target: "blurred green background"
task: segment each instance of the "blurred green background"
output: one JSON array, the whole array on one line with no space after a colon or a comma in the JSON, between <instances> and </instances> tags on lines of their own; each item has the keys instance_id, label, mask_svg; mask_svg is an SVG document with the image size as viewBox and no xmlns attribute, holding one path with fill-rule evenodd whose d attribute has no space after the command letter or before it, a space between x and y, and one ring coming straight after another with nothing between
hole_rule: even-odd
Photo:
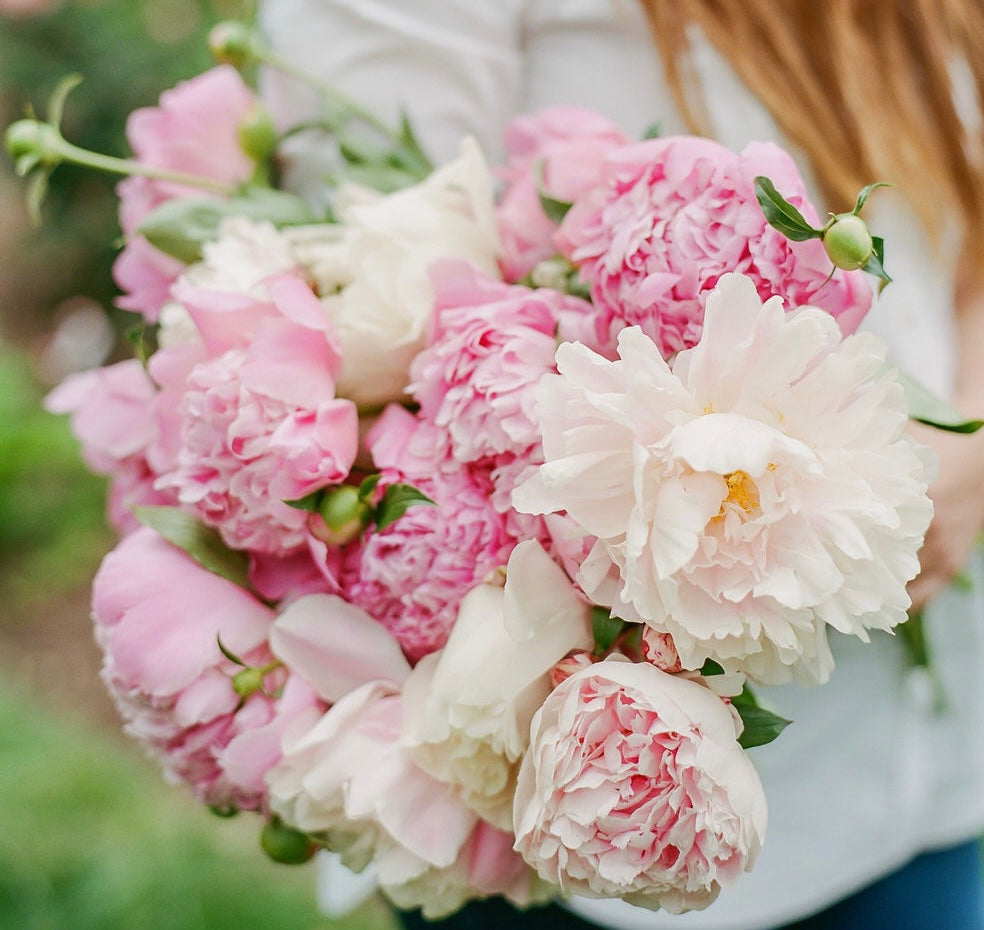
<instances>
[{"instance_id":1,"label":"blurred green background","mask_svg":"<svg viewBox=\"0 0 984 930\"><path fill-rule=\"evenodd\" d=\"M88 618L88 583L113 538L104 523L104 482L86 473L65 422L41 411L41 398L60 377L120 353L121 314L111 307L115 294L110 271L119 234L112 179L64 166L54 173L41 228L31 228L23 203L23 185L4 156L0 160L0 471L0 819L0 926L6 930L171 930L382 928L392 926L386 907L374 899L345 921L333 921L316 913L312 867L274 866L258 850L258 820L246 814L228 821L212 817L180 788L165 784L155 766L124 735L98 677L99 658ZM208 66L203 37L214 21L243 12L237 0L0 0L0 125L24 116L25 105L44 115L49 94L62 75L77 71L85 81L70 97L63 126L66 137L79 145L117 155L127 154L123 128L128 111L154 103L162 90Z\"/></svg>"}]
</instances>

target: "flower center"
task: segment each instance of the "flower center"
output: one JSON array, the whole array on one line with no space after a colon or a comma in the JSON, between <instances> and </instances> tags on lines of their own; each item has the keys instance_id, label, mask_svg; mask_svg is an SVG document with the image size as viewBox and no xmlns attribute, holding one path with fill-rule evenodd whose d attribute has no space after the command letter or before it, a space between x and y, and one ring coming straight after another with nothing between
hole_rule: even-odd
<instances>
[{"instance_id":1,"label":"flower center","mask_svg":"<svg viewBox=\"0 0 984 930\"><path fill-rule=\"evenodd\" d=\"M738 470L723 476L728 488L727 497L722 501L721 510L717 516L723 517L727 503L735 504L747 514L758 507L760 502L758 489L753 479L744 470Z\"/></svg>"}]
</instances>

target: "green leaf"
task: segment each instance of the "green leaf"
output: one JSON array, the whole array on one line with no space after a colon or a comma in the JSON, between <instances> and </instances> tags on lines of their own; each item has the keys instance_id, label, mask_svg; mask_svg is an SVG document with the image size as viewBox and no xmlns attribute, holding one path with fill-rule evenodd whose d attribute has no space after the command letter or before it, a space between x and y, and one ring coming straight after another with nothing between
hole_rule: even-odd
<instances>
[{"instance_id":1,"label":"green leaf","mask_svg":"<svg viewBox=\"0 0 984 930\"><path fill-rule=\"evenodd\" d=\"M133 513L140 522L154 530L165 539L186 553L205 569L242 587L249 589L248 576L249 563L246 553L228 548L217 532L205 526L192 516L177 508L164 506L138 506L133 508Z\"/></svg>"},{"instance_id":2,"label":"green leaf","mask_svg":"<svg viewBox=\"0 0 984 930\"><path fill-rule=\"evenodd\" d=\"M592 627L595 645L594 654L598 656L602 655L610 649L624 629L625 621L618 617L612 616L609 608L597 606L591 608Z\"/></svg>"},{"instance_id":3,"label":"green leaf","mask_svg":"<svg viewBox=\"0 0 984 930\"><path fill-rule=\"evenodd\" d=\"M710 676L715 676L724 674L724 671L721 665L711 659L707 659L700 670L700 674L705 677Z\"/></svg>"},{"instance_id":4,"label":"green leaf","mask_svg":"<svg viewBox=\"0 0 984 930\"><path fill-rule=\"evenodd\" d=\"M746 749L767 744L776 739L791 721L781 717L753 703L733 701L744 724L744 729L738 741L741 746Z\"/></svg>"},{"instance_id":5,"label":"green leaf","mask_svg":"<svg viewBox=\"0 0 984 930\"><path fill-rule=\"evenodd\" d=\"M659 121L656 121L649 125L645 130L641 138L643 141L647 140L660 138L662 136L661 125Z\"/></svg>"},{"instance_id":6,"label":"green leaf","mask_svg":"<svg viewBox=\"0 0 984 930\"><path fill-rule=\"evenodd\" d=\"M854 207L851 212L855 215L859 215L871 193L877 188L891 186L888 182L875 182L864 187L858 194Z\"/></svg>"},{"instance_id":7,"label":"green leaf","mask_svg":"<svg viewBox=\"0 0 984 930\"><path fill-rule=\"evenodd\" d=\"M216 239L221 222L228 217L245 216L255 220L266 220L278 227L311 223L316 219L304 202L290 193L263 188L251 188L240 195L226 199L194 197L172 199L154 208L137 229L155 248L188 264L200 260L204 243Z\"/></svg>"},{"instance_id":8,"label":"green leaf","mask_svg":"<svg viewBox=\"0 0 984 930\"><path fill-rule=\"evenodd\" d=\"M31 175L26 182L26 200L28 213L31 220L35 225L40 225L42 221L41 209L48 192L50 171L46 170L40 170Z\"/></svg>"},{"instance_id":9,"label":"green leaf","mask_svg":"<svg viewBox=\"0 0 984 930\"><path fill-rule=\"evenodd\" d=\"M434 170L432 163L420 144L406 111L401 111L399 137L405 148L406 152L413 156L423 173L422 177Z\"/></svg>"},{"instance_id":10,"label":"green leaf","mask_svg":"<svg viewBox=\"0 0 984 930\"><path fill-rule=\"evenodd\" d=\"M755 195L768 223L792 241L804 241L815 238L822 238L823 230L810 226L798 209L779 194L771 180L763 176L757 176L754 180Z\"/></svg>"},{"instance_id":11,"label":"green leaf","mask_svg":"<svg viewBox=\"0 0 984 930\"><path fill-rule=\"evenodd\" d=\"M969 420L947 402L938 397L909 374L900 371L896 374L904 389L910 417L919 422L947 431L961 433L974 433L984 425L984 420L978 419Z\"/></svg>"},{"instance_id":12,"label":"green leaf","mask_svg":"<svg viewBox=\"0 0 984 930\"><path fill-rule=\"evenodd\" d=\"M359 486L358 491L359 498L364 501L368 501L374 493L382 476L381 473L376 473L365 478Z\"/></svg>"},{"instance_id":13,"label":"green leaf","mask_svg":"<svg viewBox=\"0 0 984 930\"><path fill-rule=\"evenodd\" d=\"M217 635L216 639L218 647L223 656L236 665L244 668L248 667L245 661L226 647L221 640L221 636Z\"/></svg>"},{"instance_id":14,"label":"green leaf","mask_svg":"<svg viewBox=\"0 0 984 930\"><path fill-rule=\"evenodd\" d=\"M888 275L884 268L884 241L882 237L878 237L872 236L872 244L873 248L871 256L867 263L863 266L862 270L879 278L879 293L890 283L892 282L892 278Z\"/></svg>"},{"instance_id":15,"label":"green leaf","mask_svg":"<svg viewBox=\"0 0 984 930\"><path fill-rule=\"evenodd\" d=\"M292 508L307 512L314 512L318 510L320 503L323 491L319 489L299 499L289 500L282 501Z\"/></svg>"},{"instance_id":16,"label":"green leaf","mask_svg":"<svg viewBox=\"0 0 984 930\"><path fill-rule=\"evenodd\" d=\"M544 164L541 159L534 166L535 181L541 207L546 216L554 223L559 225L573 205L572 203L558 200L546 194L544 175L543 176Z\"/></svg>"},{"instance_id":17,"label":"green leaf","mask_svg":"<svg viewBox=\"0 0 984 930\"><path fill-rule=\"evenodd\" d=\"M375 522L378 530L384 529L403 516L410 507L419 504L436 505L436 503L412 485L396 483L388 486L385 491L375 514Z\"/></svg>"},{"instance_id":18,"label":"green leaf","mask_svg":"<svg viewBox=\"0 0 984 930\"><path fill-rule=\"evenodd\" d=\"M74 73L65 76L59 81L49 99L47 111L47 121L56 128L60 127L63 117L65 103L69 94L82 83L83 79L80 74Z\"/></svg>"}]
</instances>

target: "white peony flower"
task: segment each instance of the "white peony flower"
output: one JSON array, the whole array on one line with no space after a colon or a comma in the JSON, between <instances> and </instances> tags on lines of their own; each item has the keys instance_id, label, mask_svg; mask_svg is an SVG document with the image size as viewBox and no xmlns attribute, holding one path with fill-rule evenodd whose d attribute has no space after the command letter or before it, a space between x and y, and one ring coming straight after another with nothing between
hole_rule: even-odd
<instances>
[{"instance_id":1,"label":"white peony flower","mask_svg":"<svg viewBox=\"0 0 984 930\"><path fill-rule=\"evenodd\" d=\"M610 362L579 344L562 344L557 353L559 373L542 378L537 400L546 463L513 494L514 506L526 513L564 512L598 541L581 565L577 579L588 595L617 614L671 635L685 669L698 669L708 658L763 683L825 681L833 665L827 642L827 626L866 640L868 629L888 630L905 619L909 601L904 585L918 572L917 554L933 510L925 491L930 475L923 451L905 433L907 416L902 387L885 362L882 343L869 333L843 339L831 316L811 306L786 315L779 297L761 303L751 282L740 275L724 275L708 299L703 338L695 348L678 354L671 368L638 327L620 334L618 361Z\"/></svg>"},{"instance_id":2,"label":"white peony flower","mask_svg":"<svg viewBox=\"0 0 984 930\"><path fill-rule=\"evenodd\" d=\"M457 160L443 166L419 184L385 196L350 197L339 209L341 236L323 237L293 233L294 246L315 276L325 305L339 336L345 366L338 384L339 394L368 407L403 398L411 360L424 346L433 303L433 291L427 271L437 258L456 258L470 261L489 273L497 275L498 241L491 174L475 141L466 138Z\"/></svg>"},{"instance_id":3,"label":"white peony flower","mask_svg":"<svg viewBox=\"0 0 984 930\"><path fill-rule=\"evenodd\" d=\"M489 583L475 588L463 599L454 628L444 649L422 659L410 674L404 687L405 720L403 741L419 765L440 780L457 786L465 803L501 829L511 829L511 805L519 759L529 743L529 723L551 688L550 669L571 650L592 647L590 608L576 592L567 577L535 541L520 542L509 560L505 588Z\"/></svg>"}]
</instances>

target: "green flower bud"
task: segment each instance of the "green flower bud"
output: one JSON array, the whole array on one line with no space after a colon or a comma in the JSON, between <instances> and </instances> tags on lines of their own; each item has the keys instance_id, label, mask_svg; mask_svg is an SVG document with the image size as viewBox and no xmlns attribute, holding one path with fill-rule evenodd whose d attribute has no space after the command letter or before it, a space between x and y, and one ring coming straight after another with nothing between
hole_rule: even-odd
<instances>
[{"instance_id":1,"label":"green flower bud","mask_svg":"<svg viewBox=\"0 0 984 930\"><path fill-rule=\"evenodd\" d=\"M865 223L859 216L853 213L837 214L825 229L822 241L825 251L835 267L846 270L854 270L862 268L867 265L873 254L873 241L872 236Z\"/></svg>"},{"instance_id":2,"label":"green flower bud","mask_svg":"<svg viewBox=\"0 0 984 930\"><path fill-rule=\"evenodd\" d=\"M241 697L246 698L263 688L264 682L265 672L262 668L248 667L243 669L233 677L232 682L235 693Z\"/></svg>"},{"instance_id":3,"label":"green flower bud","mask_svg":"<svg viewBox=\"0 0 984 930\"><path fill-rule=\"evenodd\" d=\"M247 156L256 164L263 165L270 160L275 150L277 141L277 132L269 112L263 106L255 105L249 111L238 127L238 139L240 146Z\"/></svg>"},{"instance_id":4,"label":"green flower bud","mask_svg":"<svg viewBox=\"0 0 984 930\"><path fill-rule=\"evenodd\" d=\"M273 861L284 864L301 864L308 861L314 854L317 847L306 834L287 826L277 817L273 817L262 829L260 840L262 849Z\"/></svg>"},{"instance_id":5,"label":"green flower bud","mask_svg":"<svg viewBox=\"0 0 984 930\"><path fill-rule=\"evenodd\" d=\"M256 61L256 39L253 29L246 24L236 21L225 21L218 24L210 31L207 42L210 53L218 63L231 65L237 68L242 68Z\"/></svg>"},{"instance_id":6,"label":"green flower bud","mask_svg":"<svg viewBox=\"0 0 984 930\"><path fill-rule=\"evenodd\" d=\"M308 525L313 535L325 542L334 545L343 545L355 539L370 522L372 515L371 507L360 497L358 489L349 485L341 485L324 493L318 511Z\"/></svg>"},{"instance_id":7,"label":"green flower bud","mask_svg":"<svg viewBox=\"0 0 984 930\"><path fill-rule=\"evenodd\" d=\"M25 174L37 164L53 167L61 161L61 153L59 147L60 134L52 125L31 119L23 119L10 124L5 133L5 145L8 152L15 161L19 174Z\"/></svg>"}]
</instances>

